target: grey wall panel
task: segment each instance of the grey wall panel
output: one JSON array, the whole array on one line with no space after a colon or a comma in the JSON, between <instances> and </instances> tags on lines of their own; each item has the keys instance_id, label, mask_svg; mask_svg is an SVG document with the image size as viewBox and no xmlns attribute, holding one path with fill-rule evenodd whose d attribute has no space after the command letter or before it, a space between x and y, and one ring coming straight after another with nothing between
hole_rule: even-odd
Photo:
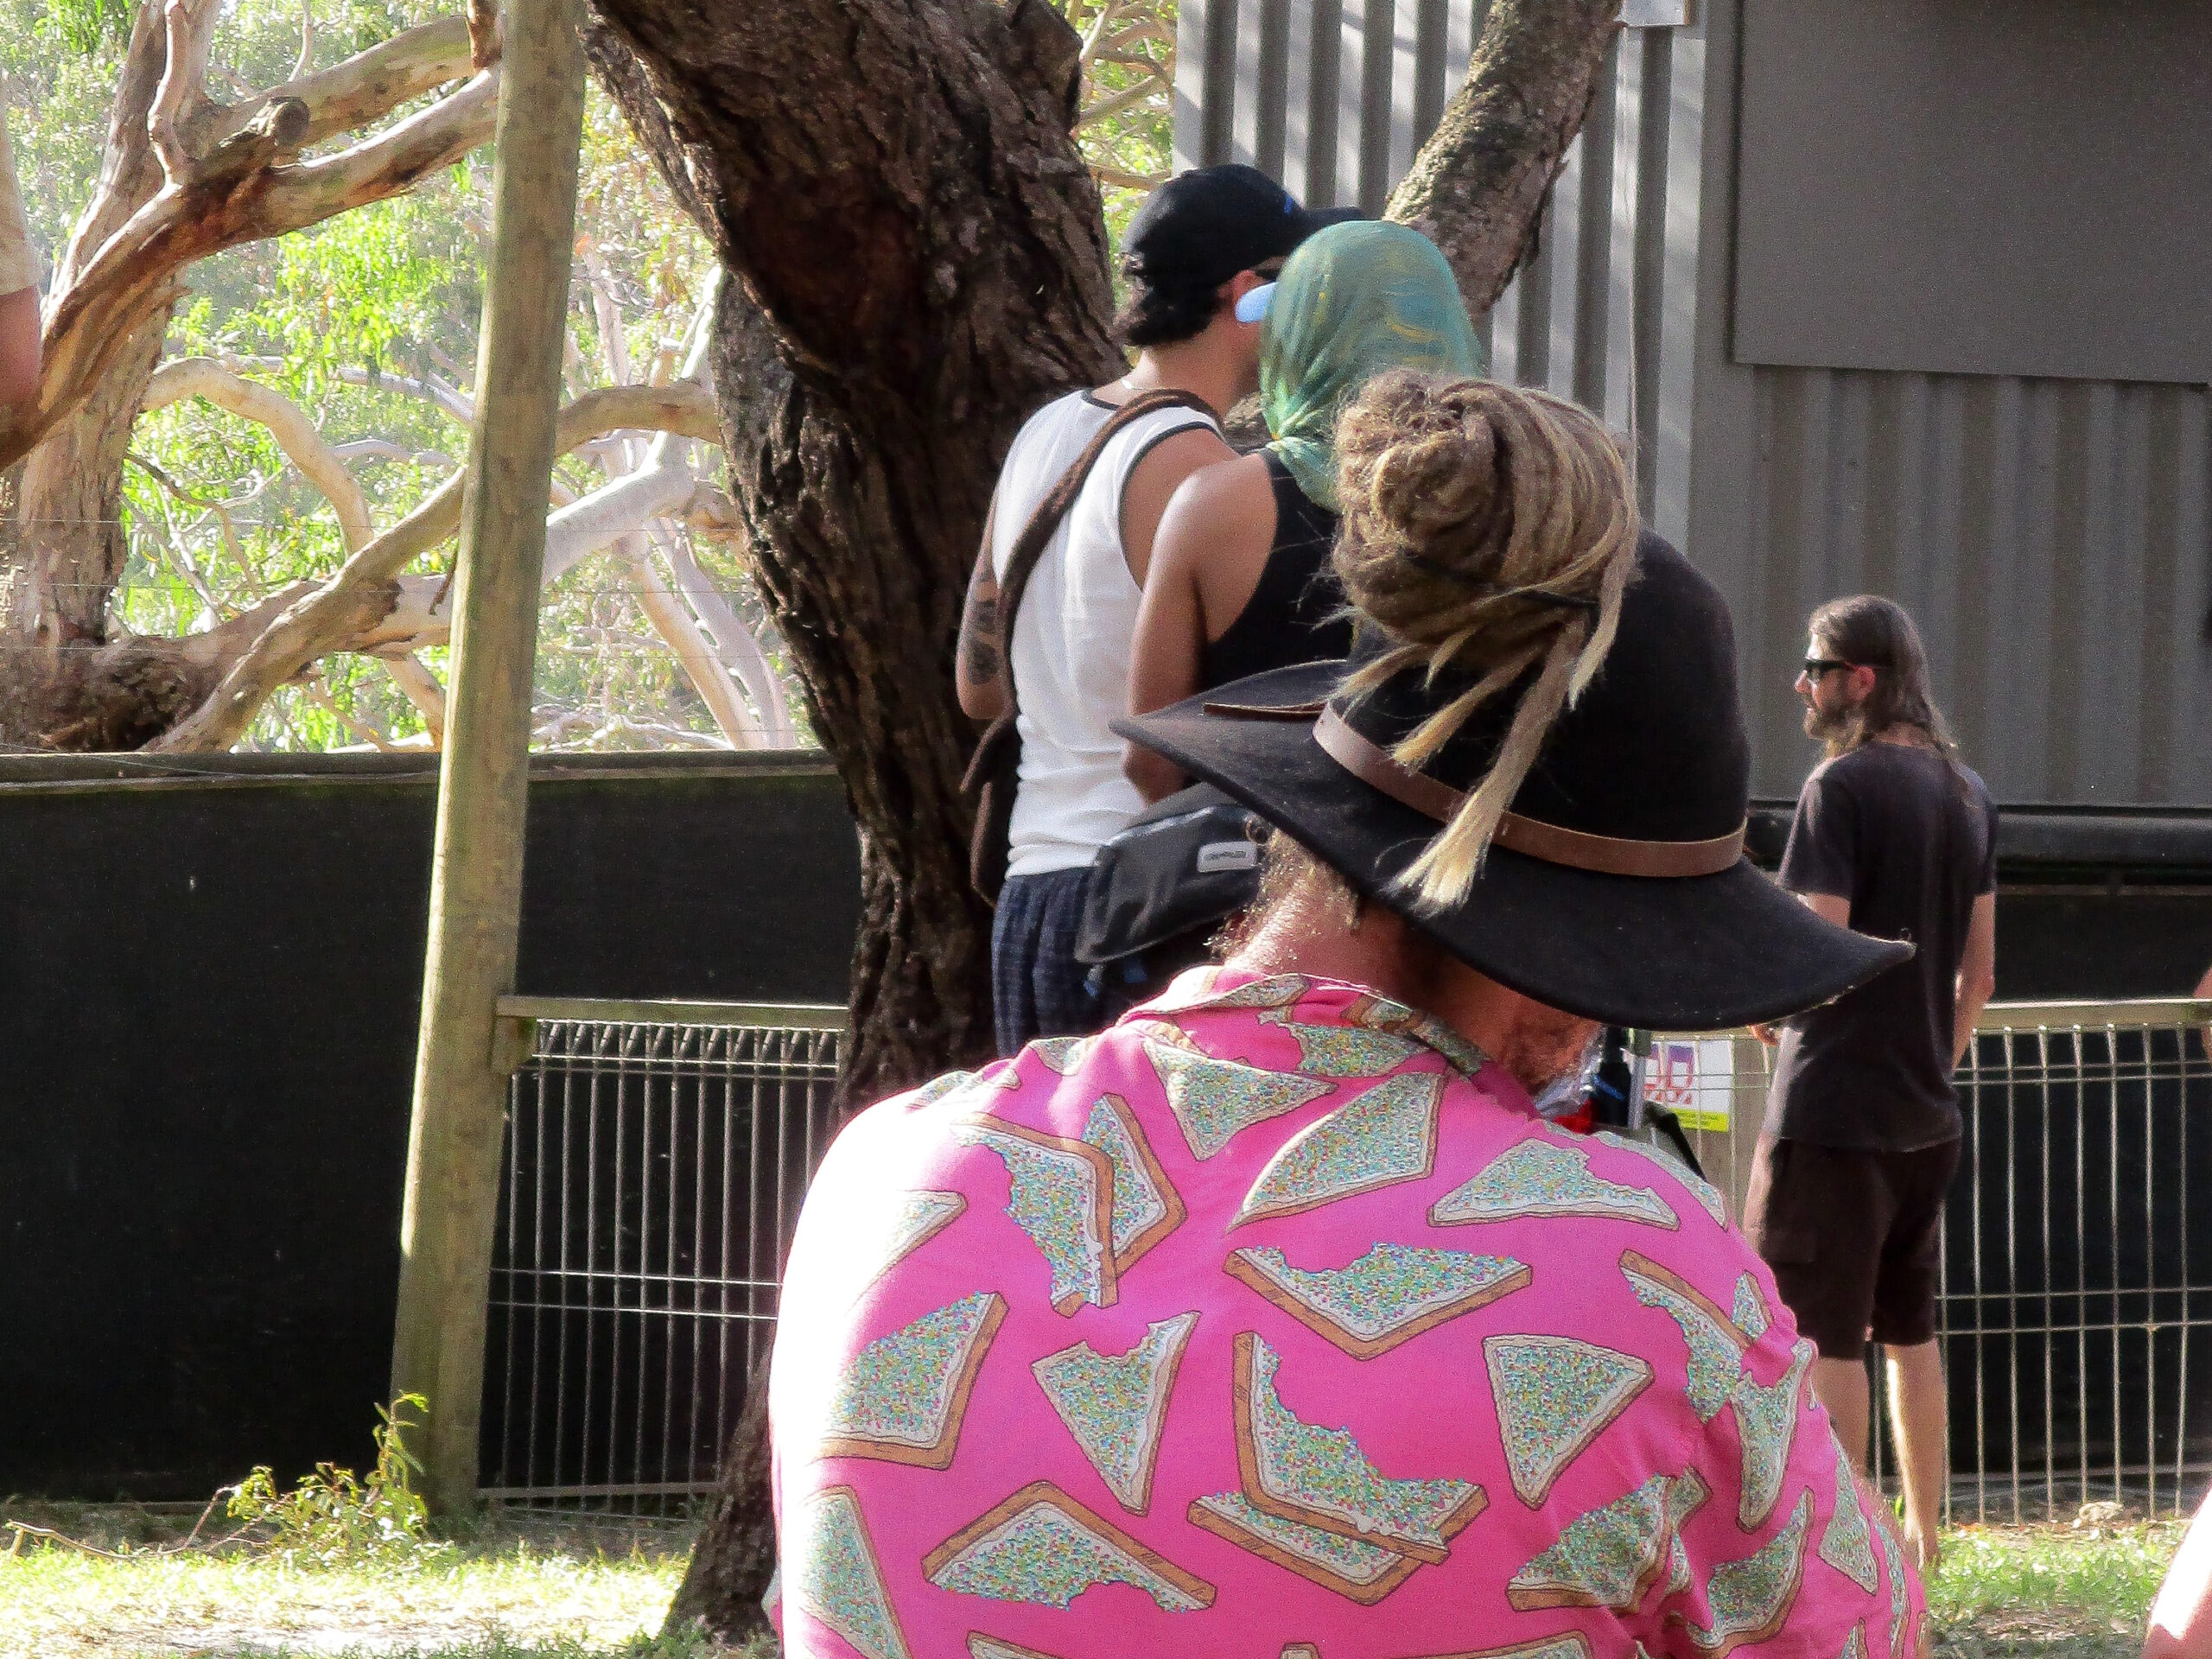
<instances>
[{"instance_id":1,"label":"grey wall panel","mask_svg":"<svg viewBox=\"0 0 2212 1659\"><path fill-rule=\"evenodd\" d=\"M1928 639L1938 693L1972 760L2003 803L2212 805L2212 648L2202 632L2212 596L2212 396L2188 385L1904 371L1747 365L1732 361L1735 162L1769 141L1738 109L1741 0L1708 0L1703 45L1704 197L1698 271L1687 550L1731 599L1759 793L1789 796L1816 759L1790 689L1808 612L1826 598L1868 589L1890 594L1913 611Z\"/></svg>"},{"instance_id":2,"label":"grey wall panel","mask_svg":"<svg viewBox=\"0 0 2212 1659\"><path fill-rule=\"evenodd\" d=\"M1688 531L1693 350L1696 336L1699 196L1702 164L1703 30L1695 27L1624 30L1586 132L1573 146L1545 215L1534 260L1478 324L1498 377L1585 397L1624 434L1634 431L1645 509L1660 531L1680 543ZM1262 168L1310 206L1357 206L1377 213L1465 78L1489 0L1185 0L1181 9L1175 126L1176 168L1237 160Z\"/></svg>"},{"instance_id":3,"label":"grey wall panel","mask_svg":"<svg viewBox=\"0 0 2212 1659\"><path fill-rule=\"evenodd\" d=\"M1827 598L1865 590L1889 594L1914 613L1928 641L1938 694L1971 760L2002 800L2136 804L2212 802L2212 745L2200 736L2212 709L2212 652L2201 638L2212 558L2206 523L2212 401L2202 390L2099 382L1764 368L1753 375L1749 553L1761 579L1737 586L1735 606L1761 792L1789 792L1814 759L1789 691L1809 610Z\"/></svg>"},{"instance_id":4,"label":"grey wall panel","mask_svg":"<svg viewBox=\"0 0 2212 1659\"><path fill-rule=\"evenodd\" d=\"M1752 363L2204 384L2212 375L2212 8L2201 0L1745 0L1741 96L1747 133L1738 190L1736 355Z\"/></svg>"}]
</instances>

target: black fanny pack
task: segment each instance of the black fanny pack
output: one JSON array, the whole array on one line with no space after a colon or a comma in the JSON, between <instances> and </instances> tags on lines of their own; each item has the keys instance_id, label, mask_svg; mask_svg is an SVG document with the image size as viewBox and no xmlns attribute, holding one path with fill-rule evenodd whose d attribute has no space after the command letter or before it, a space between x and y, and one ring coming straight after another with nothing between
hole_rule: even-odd
<instances>
[{"instance_id":1,"label":"black fanny pack","mask_svg":"<svg viewBox=\"0 0 2212 1659\"><path fill-rule=\"evenodd\" d=\"M1095 966L1111 964L1214 929L1220 922L1251 904L1258 893L1262 849L1269 830L1265 821L1209 784L1191 786L1155 804L1103 845L1091 867L1075 950L1077 960Z\"/></svg>"}]
</instances>

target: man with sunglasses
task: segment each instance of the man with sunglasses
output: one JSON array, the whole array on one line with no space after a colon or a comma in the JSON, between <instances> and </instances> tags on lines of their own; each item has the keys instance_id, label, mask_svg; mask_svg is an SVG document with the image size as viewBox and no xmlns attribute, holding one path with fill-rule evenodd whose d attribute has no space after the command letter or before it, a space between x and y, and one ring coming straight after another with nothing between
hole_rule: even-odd
<instances>
[{"instance_id":1,"label":"man with sunglasses","mask_svg":"<svg viewBox=\"0 0 2212 1659\"><path fill-rule=\"evenodd\" d=\"M1906 1494L1905 1532L1924 1572L1932 1569L1943 1489L1946 1397L1936 1332L1943 1202L1959 1163L1961 1122L1951 1079L1994 984L1996 810L1981 780L1962 764L1929 692L1925 651L1910 616L1890 600L1859 594L1816 610L1796 691L1806 705L1805 730L1827 749L1802 790L1780 872L1781 882L1821 917L1868 936L1912 940L1916 955L1827 1005L1792 1018L1780 1030L1769 1103L1746 1200L1745 1230L1769 1264L1801 1331L1819 1348L1814 1384L1853 1455L1864 1456L1871 1410L1864 1356L1870 1339L1887 1350L1893 1431Z\"/></svg>"}]
</instances>

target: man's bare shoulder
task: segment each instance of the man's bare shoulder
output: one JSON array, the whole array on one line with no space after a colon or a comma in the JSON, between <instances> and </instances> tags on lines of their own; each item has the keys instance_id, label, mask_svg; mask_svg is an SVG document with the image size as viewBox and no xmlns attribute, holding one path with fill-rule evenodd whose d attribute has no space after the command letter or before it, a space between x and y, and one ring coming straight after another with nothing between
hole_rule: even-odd
<instances>
[{"instance_id":1,"label":"man's bare shoulder","mask_svg":"<svg viewBox=\"0 0 2212 1659\"><path fill-rule=\"evenodd\" d=\"M1272 543L1275 520L1272 488L1263 459L1256 455L1231 455L1198 468L1183 480L1168 504L1158 546L1164 568L1184 571L1196 580L1205 569L1240 563L1239 555L1264 555Z\"/></svg>"},{"instance_id":2,"label":"man's bare shoulder","mask_svg":"<svg viewBox=\"0 0 2212 1659\"><path fill-rule=\"evenodd\" d=\"M1191 473L1178 490L1177 505L1202 512L1255 515L1273 504L1273 488L1263 455L1237 454L1221 442L1211 461Z\"/></svg>"},{"instance_id":3,"label":"man's bare shoulder","mask_svg":"<svg viewBox=\"0 0 2212 1659\"><path fill-rule=\"evenodd\" d=\"M1193 421L1147 443L1132 472L1129 483L1169 493L1186 485L1194 477L1237 460L1236 454L1211 423Z\"/></svg>"}]
</instances>

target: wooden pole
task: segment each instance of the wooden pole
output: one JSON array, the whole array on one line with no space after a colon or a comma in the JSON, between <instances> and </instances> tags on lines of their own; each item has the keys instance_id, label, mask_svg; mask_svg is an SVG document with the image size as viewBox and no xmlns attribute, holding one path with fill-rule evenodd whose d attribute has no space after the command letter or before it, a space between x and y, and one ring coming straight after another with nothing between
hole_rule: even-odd
<instances>
[{"instance_id":1,"label":"wooden pole","mask_svg":"<svg viewBox=\"0 0 2212 1659\"><path fill-rule=\"evenodd\" d=\"M523 867L528 750L542 565L569 278L584 84L575 0L510 0L503 9L504 62L494 141L493 245L486 291L454 613L448 723L437 813L428 948L401 1235L402 1262L391 1388L428 1400L428 1423L407 1438L426 1471L426 1498L441 1513L465 1510L475 1497L487 1291L510 1056L501 1054L495 1004L513 986Z\"/></svg>"}]
</instances>

